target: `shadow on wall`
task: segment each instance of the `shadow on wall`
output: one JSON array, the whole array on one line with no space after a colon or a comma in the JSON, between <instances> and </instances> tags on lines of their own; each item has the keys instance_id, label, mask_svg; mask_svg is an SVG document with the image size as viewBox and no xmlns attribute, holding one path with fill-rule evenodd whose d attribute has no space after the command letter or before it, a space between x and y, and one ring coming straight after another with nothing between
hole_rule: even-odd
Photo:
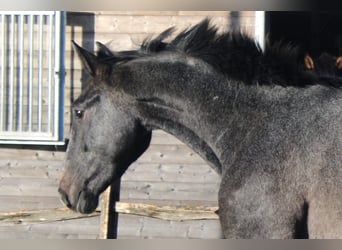
<instances>
[{"instance_id":1,"label":"shadow on wall","mask_svg":"<svg viewBox=\"0 0 342 250\"><path fill-rule=\"evenodd\" d=\"M78 60L76 55L72 48L71 44L71 40L73 40L81 46L86 49L90 51L94 51L95 37L95 17L94 13L76 12L67 12L66 29L66 45L67 43L66 52L70 51L70 65L66 65L66 69L70 69L69 73L70 73L69 77L68 77L72 93L71 94L71 102L75 101L74 100L74 95L73 90L79 86L74 86L78 83L74 82L80 79L75 79L75 74L74 70L75 60ZM84 89L87 78L85 73L83 70L81 80L81 85L82 89Z\"/></svg>"},{"instance_id":2,"label":"shadow on wall","mask_svg":"<svg viewBox=\"0 0 342 250\"><path fill-rule=\"evenodd\" d=\"M66 58L70 59L66 61L65 66L67 70L66 83L67 91L68 91L65 108L66 113L64 113L70 117L64 119L71 121L72 110L72 104L78 96L80 89L84 89L86 85L88 78L87 74L86 74L83 69L81 73L79 68L74 65L79 64L78 58L74 50L73 50L71 41L74 40L78 44L84 48L90 51L94 52L95 36L95 14L86 12L67 12L66 17ZM69 135L66 133L66 138Z\"/></svg>"},{"instance_id":3,"label":"shadow on wall","mask_svg":"<svg viewBox=\"0 0 342 250\"><path fill-rule=\"evenodd\" d=\"M230 21L230 25L229 30L233 32L238 31L240 31L241 26L240 23L240 12L238 11L231 11L228 17L228 18Z\"/></svg>"}]
</instances>

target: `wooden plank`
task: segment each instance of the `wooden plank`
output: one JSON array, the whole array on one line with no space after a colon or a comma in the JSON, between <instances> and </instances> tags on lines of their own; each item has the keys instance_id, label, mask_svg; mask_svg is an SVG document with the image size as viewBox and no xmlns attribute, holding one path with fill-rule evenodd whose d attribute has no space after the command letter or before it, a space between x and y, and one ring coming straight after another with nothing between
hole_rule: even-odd
<instances>
[{"instance_id":1,"label":"wooden plank","mask_svg":"<svg viewBox=\"0 0 342 250\"><path fill-rule=\"evenodd\" d=\"M99 215L97 216L89 217L72 219L57 221L56 221L49 223L35 223L30 225L30 227L31 231L38 232L43 232L41 233L52 231L56 233L71 234L93 234L98 235L98 233L100 225L100 217Z\"/></svg>"},{"instance_id":2,"label":"wooden plank","mask_svg":"<svg viewBox=\"0 0 342 250\"><path fill-rule=\"evenodd\" d=\"M155 16L172 15L170 16L178 15L179 12L177 11L96 11L94 12L96 16L110 15L111 16Z\"/></svg>"},{"instance_id":3,"label":"wooden plank","mask_svg":"<svg viewBox=\"0 0 342 250\"><path fill-rule=\"evenodd\" d=\"M173 16L188 15L194 16L198 15L202 16L204 15L217 16L221 16L226 15L231 12L227 11L95 11L97 12L93 12L97 15L113 15L134 16L164 16L168 15Z\"/></svg>"},{"instance_id":4,"label":"wooden plank","mask_svg":"<svg viewBox=\"0 0 342 250\"><path fill-rule=\"evenodd\" d=\"M53 209L37 210L28 211L4 212L0 213L0 221L1 225L11 225L15 224L26 225L40 223L45 223L50 222L70 220L84 218L99 216L100 212L95 212L91 214L83 214L77 213L67 208L57 208Z\"/></svg>"},{"instance_id":5,"label":"wooden plank","mask_svg":"<svg viewBox=\"0 0 342 250\"><path fill-rule=\"evenodd\" d=\"M151 204L158 206L202 206L211 207L218 206L218 202L216 198L216 200L177 200L157 199L153 199L149 200L143 199L129 199L122 197L120 197L120 202L126 203Z\"/></svg>"},{"instance_id":6,"label":"wooden plank","mask_svg":"<svg viewBox=\"0 0 342 250\"><path fill-rule=\"evenodd\" d=\"M0 166L1 170L19 170L23 168L35 168L39 169L40 168L46 169L48 171L52 170L61 171L61 170L63 166L63 161L59 160L42 161L32 160L24 160L17 158L19 159L12 159L14 160L6 159L0 159ZM2 150L1 148L0 151Z\"/></svg>"},{"instance_id":7,"label":"wooden plank","mask_svg":"<svg viewBox=\"0 0 342 250\"><path fill-rule=\"evenodd\" d=\"M184 164L205 164L204 160L186 146L184 145L152 145L148 149L138 160L138 162L143 163L177 163L181 162Z\"/></svg>"},{"instance_id":8,"label":"wooden plank","mask_svg":"<svg viewBox=\"0 0 342 250\"><path fill-rule=\"evenodd\" d=\"M135 16L134 17L128 16L100 16L97 18L96 33L96 38L101 37L107 40L112 40L111 36L121 37L117 35L133 35L142 37L142 35L147 36L154 36L165 30L166 28L175 27L177 31L174 33L176 34L182 30L186 29L198 23L207 17L206 15L200 16L169 16ZM250 28L254 28L255 20L255 16L246 16L237 18L233 18L227 15L228 16L211 16L211 23L222 31L226 31L230 29L231 22L237 19L242 31ZM250 34L254 36L254 33Z\"/></svg>"},{"instance_id":9,"label":"wooden plank","mask_svg":"<svg viewBox=\"0 0 342 250\"><path fill-rule=\"evenodd\" d=\"M180 30L187 28L203 20L208 15L198 16L167 16L127 16L101 15L97 16L95 30L99 33L114 33L118 34L123 33L139 33L154 34L162 32L167 28L175 26ZM225 16L214 16L211 21L216 25L220 27L229 27L229 19Z\"/></svg>"},{"instance_id":10,"label":"wooden plank","mask_svg":"<svg viewBox=\"0 0 342 250\"><path fill-rule=\"evenodd\" d=\"M154 130L153 133L152 137L151 144L158 145L184 145L184 143L182 142L174 136L164 131L160 130Z\"/></svg>"},{"instance_id":11,"label":"wooden plank","mask_svg":"<svg viewBox=\"0 0 342 250\"><path fill-rule=\"evenodd\" d=\"M148 182L150 181L154 182L158 181L162 182L189 183L200 183L211 184L220 182L220 177L212 168L207 165L197 164L162 164L154 163L152 164L136 162L129 167L126 171L122 178L123 182L130 181Z\"/></svg>"},{"instance_id":12,"label":"wooden plank","mask_svg":"<svg viewBox=\"0 0 342 250\"><path fill-rule=\"evenodd\" d=\"M39 197L59 197L58 190L57 192L59 180L56 179L38 178L31 177L33 178L0 178L0 195L5 196L31 196L33 195Z\"/></svg>"},{"instance_id":13,"label":"wooden plank","mask_svg":"<svg viewBox=\"0 0 342 250\"><path fill-rule=\"evenodd\" d=\"M222 16L226 16L230 15L231 11L96 11L94 12L96 16L103 15L114 15L119 16L117 15L128 16L167 16L165 15L174 16ZM239 16L242 17L249 16L253 16L255 15L255 11L239 11Z\"/></svg>"},{"instance_id":14,"label":"wooden plank","mask_svg":"<svg viewBox=\"0 0 342 250\"><path fill-rule=\"evenodd\" d=\"M218 209L218 207L190 206L158 206L154 205L142 204L122 203L120 202L116 204L116 211L120 213L137 215L160 219L164 220L175 221L196 220L213 219L218 219L218 215L215 213Z\"/></svg>"},{"instance_id":15,"label":"wooden plank","mask_svg":"<svg viewBox=\"0 0 342 250\"><path fill-rule=\"evenodd\" d=\"M51 239L49 238L58 239L67 239L71 238L74 239L83 238L87 239L98 238L99 216L93 216L95 217L90 217L75 219L42 223L34 223L25 225L19 224L8 224L10 225L0 223L0 238L3 239L7 237L2 237L7 234L9 238L18 238L25 239L29 238L38 239L38 238L45 239Z\"/></svg>"},{"instance_id":16,"label":"wooden plank","mask_svg":"<svg viewBox=\"0 0 342 250\"><path fill-rule=\"evenodd\" d=\"M0 211L5 212L21 210L35 210L50 209L62 206L62 202L60 201L60 197L50 197L44 196L46 197L36 196L25 196L11 195L7 195L5 196L0 196Z\"/></svg>"},{"instance_id":17,"label":"wooden plank","mask_svg":"<svg viewBox=\"0 0 342 250\"><path fill-rule=\"evenodd\" d=\"M5 178L33 178L54 179L58 179L62 176L63 162L59 161L60 162L54 161L49 162L43 161L27 161L23 160L19 161L9 161L5 166L0 159L0 167L1 169L0 173L0 177Z\"/></svg>"},{"instance_id":18,"label":"wooden plank","mask_svg":"<svg viewBox=\"0 0 342 250\"><path fill-rule=\"evenodd\" d=\"M118 213L130 214L155 218L163 220L174 221L199 220L209 220L218 219L216 212L219 207L193 206L162 206L143 204L120 202L116 202L115 207L115 211ZM84 218L88 218L100 216L100 212L96 211L90 214L83 214L75 212L67 208L55 208L51 209L18 211L14 212L0 212L0 222L1 226L12 225L25 225L45 223L71 220Z\"/></svg>"},{"instance_id":19,"label":"wooden plank","mask_svg":"<svg viewBox=\"0 0 342 250\"><path fill-rule=\"evenodd\" d=\"M120 221L118 230L119 234L118 239L153 239L157 238L168 239L191 239L195 238L200 239L218 239L222 238L222 232L219 220L216 219L212 220L196 220L182 221L180 222L176 221L172 221L162 220L154 218L132 215L120 214Z\"/></svg>"},{"instance_id":20,"label":"wooden plank","mask_svg":"<svg viewBox=\"0 0 342 250\"><path fill-rule=\"evenodd\" d=\"M219 183L210 184L196 183L185 183L163 182L145 182L131 181L127 181L122 183L121 190L121 197L127 199L132 199L161 200L166 199L170 201L186 200L199 201L217 201L217 196L219 187Z\"/></svg>"},{"instance_id":21,"label":"wooden plank","mask_svg":"<svg viewBox=\"0 0 342 250\"><path fill-rule=\"evenodd\" d=\"M3 240L17 240L22 239L26 240L31 239L35 239L33 240L39 239L43 240L52 239L56 240L59 239L90 239L98 239L98 238L97 234L85 234L73 233L75 234L67 233L57 233L53 231L49 230L47 230L44 232L38 232L30 231L28 228L27 230L23 232L19 232L15 230L14 229L12 225L12 230L4 231L0 233L0 239Z\"/></svg>"},{"instance_id":22,"label":"wooden plank","mask_svg":"<svg viewBox=\"0 0 342 250\"><path fill-rule=\"evenodd\" d=\"M181 162L185 164L205 164L204 160L202 159L195 153L185 145L152 145L148 149L138 160L138 162L143 163L177 163ZM28 148L24 149L18 148L6 148L2 147L0 151L0 159L7 160L24 160L53 161L63 161L65 157L65 152L55 151L42 150L38 149L37 150Z\"/></svg>"},{"instance_id":23,"label":"wooden plank","mask_svg":"<svg viewBox=\"0 0 342 250\"><path fill-rule=\"evenodd\" d=\"M179 11L178 14L178 16L197 16L195 15L204 16L225 16L227 17L231 15L231 11ZM250 17L254 17L255 15L255 11L238 11L240 19L241 18Z\"/></svg>"},{"instance_id":24,"label":"wooden plank","mask_svg":"<svg viewBox=\"0 0 342 250\"><path fill-rule=\"evenodd\" d=\"M19 160L17 159L26 160L47 160L45 161L54 160L60 160L60 161L64 160L65 154L65 152L54 151L46 150L35 149L25 148L27 149L21 148L9 148L1 147L0 152L0 159L7 160Z\"/></svg>"}]
</instances>

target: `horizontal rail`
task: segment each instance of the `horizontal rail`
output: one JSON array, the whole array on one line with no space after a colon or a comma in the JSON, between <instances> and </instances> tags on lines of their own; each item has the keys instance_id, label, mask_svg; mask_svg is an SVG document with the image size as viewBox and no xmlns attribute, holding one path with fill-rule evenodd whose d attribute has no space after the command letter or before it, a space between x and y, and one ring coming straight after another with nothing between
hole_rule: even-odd
<instances>
[{"instance_id":1,"label":"horizontal rail","mask_svg":"<svg viewBox=\"0 0 342 250\"><path fill-rule=\"evenodd\" d=\"M152 205L146 204L132 203L116 202L116 212L125 214L129 214L155 218L163 220L176 221L203 220L211 220L218 219L218 215L216 213L219 207L195 206L166 206Z\"/></svg>"},{"instance_id":2,"label":"horizontal rail","mask_svg":"<svg viewBox=\"0 0 342 250\"><path fill-rule=\"evenodd\" d=\"M100 215L99 210L91 214L83 214L77 213L67 208L51 208L53 209L35 210L27 210L12 212L0 212L0 225L27 225L45 223L76 219L86 218L98 216Z\"/></svg>"},{"instance_id":3,"label":"horizontal rail","mask_svg":"<svg viewBox=\"0 0 342 250\"><path fill-rule=\"evenodd\" d=\"M116 211L119 213L137 215L165 220L174 221L203 220L214 220L218 219L218 215L214 212L218 211L218 207L194 206L161 206L137 203L116 202ZM33 210L10 212L4 212L0 213L0 225L25 225L41 223L47 223L68 220L100 216L100 210L90 214L83 214L75 212L67 208L52 208L54 209Z\"/></svg>"}]
</instances>

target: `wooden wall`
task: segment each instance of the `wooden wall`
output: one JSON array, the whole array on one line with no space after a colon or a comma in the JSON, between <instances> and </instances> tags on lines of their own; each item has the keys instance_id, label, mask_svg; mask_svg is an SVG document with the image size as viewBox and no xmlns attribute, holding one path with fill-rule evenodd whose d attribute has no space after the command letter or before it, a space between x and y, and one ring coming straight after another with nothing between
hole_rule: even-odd
<instances>
[{"instance_id":1,"label":"wooden wall","mask_svg":"<svg viewBox=\"0 0 342 250\"><path fill-rule=\"evenodd\" d=\"M136 47L147 37L157 34L171 26L176 26L180 30L184 29L208 16L212 18L214 23L224 30L237 26L253 35L255 12L249 12L233 13L224 11L216 12L194 12L170 11L168 12L79 12L67 13L66 56L67 77L66 75L65 124L66 137L68 137L70 125L70 109L72 101L77 97L85 84L86 76L82 74L80 62L72 50L70 41L73 40L90 50L94 50L94 41L100 41L115 50L130 49ZM139 160L131 166L122 178L121 199L123 201L157 204L178 205L184 204L217 206L217 195L219 183L219 176L197 155L185 145L172 136L160 131L154 131L151 147ZM0 211L10 211L62 207L57 190L59 179L63 170L64 149L51 147L1 146L0 151ZM220 223L216 220L206 220L186 222L172 222L130 215L120 215L118 238L221 238ZM0 224L0 238L97 238L100 229L99 218L92 218L25 226L4 226Z\"/></svg>"}]
</instances>

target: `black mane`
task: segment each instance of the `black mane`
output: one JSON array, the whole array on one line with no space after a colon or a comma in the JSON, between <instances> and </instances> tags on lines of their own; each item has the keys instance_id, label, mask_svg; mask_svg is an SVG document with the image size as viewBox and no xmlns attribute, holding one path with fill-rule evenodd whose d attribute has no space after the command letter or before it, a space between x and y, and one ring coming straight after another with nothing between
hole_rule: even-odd
<instances>
[{"instance_id":1,"label":"black mane","mask_svg":"<svg viewBox=\"0 0 342 250\"><path fill-rule=\"evenodd\" d=\"M336 87L342 87L342 79L332 75L320 75L307 70L304 66L304 53L296 46L279 42L272 44L267 42L264 52L260 47L252 38L245 34L238 32L231 32L219 33L217 28L211 25L208 18L198 24L182 32L169 42L165 42L165 39L169 37L174 32L174 28L168 29L155 38L144 41L139 50L126 51L122 52L113 52L113 56L109 58L105 56L104 60L114 62L128 61L136 58L148 56L165 51L181 51L192 57L198 58L213 66L219 72L231 78L243 81L247 84L251 84L270 85L275 84L285 86L289 86L304 87L309 85L318 84Z\"/></svg>"}]
</instances>

